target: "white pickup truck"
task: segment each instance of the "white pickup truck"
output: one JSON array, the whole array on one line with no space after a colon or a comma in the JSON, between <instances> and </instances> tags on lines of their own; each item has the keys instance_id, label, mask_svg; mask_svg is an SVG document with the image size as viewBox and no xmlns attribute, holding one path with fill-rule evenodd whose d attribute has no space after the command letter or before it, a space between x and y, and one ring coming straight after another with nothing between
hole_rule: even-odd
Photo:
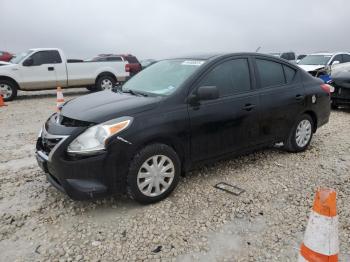
<instances>
[{"instance_id":1,"label":"white pickup truck","mask_svg":"<svg viewBox=\"0 0 350 262\"><path fill-rule=\"evenodd\" d=\"M12 59L10 64L0 66L0 91L5 101L13 100L17 95L17 90L31 91L38 90L54 89L58 86L65 88L82 87L86 87L90 90L101 90L110 89L114 86L116 82L120 82L125 81L129 74L125 69L127 62L123 61L104 61L100 62L71 60L67 60L62 50L55 48L38 48L36 49L31 49L19 55Z\"/></svg>"}]
</instances>

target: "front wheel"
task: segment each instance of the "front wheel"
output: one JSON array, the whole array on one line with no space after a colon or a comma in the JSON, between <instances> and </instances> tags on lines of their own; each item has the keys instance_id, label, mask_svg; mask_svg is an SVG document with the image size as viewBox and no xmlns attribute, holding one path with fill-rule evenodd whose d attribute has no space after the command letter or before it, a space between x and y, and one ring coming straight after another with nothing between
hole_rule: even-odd
<instances>
[{"instance_id":1,"label":"front wheel","mask_svg":"<svg viewBox=\"0 0 350 262\"><path fill-rule=\"evenodd\" d=\"M115 85L116 84L116 80L111 76L107 75L102 75L104 76L99 77L96 83L96 90L99 91L108 90L112 90L112 89Z\"/></svg>"},{"instance_id":2,"label":"front wheel","mask_svg":"<svg viewBox=\"0 0 350 262\"><path fill-rule=\"evenodd\" d=\"M129 197L143 204L147 204L157 202L167 197L174 189L179 181L181 165L179 158L175 151L170 147L164 144L152 144L139 151L131 162L127 179L127 190Z\"/></svg>"},{"instance_id":3,"label":"front wheel","mask_svg":"<svg viewBox=\"0 0 350 262\"><path fill-rule=\"evenodd\" d=\"M16 98L17 94L17 88L15 83L11 81L5 80L0 80L0 95L2 95L5 102L6 101L11 101Z\"/></svg>"},{"instance_id":4,"label":"front wheel","mask_svg":"<svg viewBox=\"0 0 350 262\"><path fill-rule=\"evenodd\" d=\"M310 143L312 139L314 127L314 122L311 116L306 114L300 116L293 127L285 143L285 149L290 152L300 152L306 150Z\"/></svg>"}]
</instances>

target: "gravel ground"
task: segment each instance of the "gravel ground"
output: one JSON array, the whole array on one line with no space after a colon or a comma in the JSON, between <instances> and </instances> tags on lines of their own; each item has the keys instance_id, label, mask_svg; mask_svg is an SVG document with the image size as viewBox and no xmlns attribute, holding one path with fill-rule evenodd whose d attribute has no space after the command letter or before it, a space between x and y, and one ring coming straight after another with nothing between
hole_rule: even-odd
<instances>
[{"instance_id":1,"label":"gravel ground","mask_svg":"<svg viewBox=\"0 0 350 262\"><path fill-rule=\"evenodd\" d=\"M48 184L42 171L37 167L34 156L34 147L37 134L43 122L55 109L55 91L20 93L18 100L8 103L8 107L0 107L0 255L1 261L146 261L296 261L316 187L325 186L335 188L338 194L338 205L340 241L340 261L350 261L350 110L333 110L329 124L318 130L308 151L298 154L290 154L277 149L271 149L221 162L195 170L182 179L174 193L166 200L153 205L142 206L124 197L112 198L91 202L74 202ZM222 181L241 187L246 191L238 197L213 188L215 184ZM66 100L87 93L83 88L64 92Z\"/></svg>"}]
</instances>

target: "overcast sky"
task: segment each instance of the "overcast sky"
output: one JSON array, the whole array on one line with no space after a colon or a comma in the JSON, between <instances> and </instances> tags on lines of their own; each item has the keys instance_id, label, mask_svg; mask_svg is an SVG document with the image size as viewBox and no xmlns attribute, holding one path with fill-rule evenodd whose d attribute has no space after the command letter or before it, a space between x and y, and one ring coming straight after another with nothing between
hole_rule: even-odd
<instances>
[{"instance_id":1,"label":"overcast sky","mask_svg":"<svg viewBox=\"0 0 350 262\"><path fill-rule=\"evenodd\" d=\"M0 50L7 50L13 52L20 52L26 49L36 47L55 47L62 48L70 58L87 58L100 53L131 53L141 58L162 58L191 53L212 52L254 51L261 45L261 52L282 51L292 50L301 53L317 51L350 51L350 36L349 32L350 18L350 0L344 0L235 0L109 0L0 0Z\"/></svg>"}]
</instances>

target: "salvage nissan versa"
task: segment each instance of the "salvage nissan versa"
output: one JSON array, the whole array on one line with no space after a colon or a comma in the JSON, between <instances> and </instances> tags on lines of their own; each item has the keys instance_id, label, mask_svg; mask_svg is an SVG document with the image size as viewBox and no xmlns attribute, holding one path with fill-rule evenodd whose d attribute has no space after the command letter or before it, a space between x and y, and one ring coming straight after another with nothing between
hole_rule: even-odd
<instances>
[{"instance_id":1,"label":"salvage nissan versa","mask_svg":"<svg viewBox=\"0 0 350 262\"><path fill-rule=\"evenodd\" d=\"M171 193L178 183L180 175L198 164L259 149L283 141L285 149L291 152L299 152L307 148L317 128L328 122L330 113L330 88L319 79L314 78L305 71L285 60L266 55L253 53L237 53L220 55L187 57L160 61L142 71L119 88L113 91L104 91L79 97L64 104L60 113L53 114L45 123L39 135L36 148L38 164L46 172L49 182L58 189L68 194L71 198L79 200L100 197L117 192L126 193L132 198L141 203L152 203L163 199Z\"/></svg>"}]
</instances>

